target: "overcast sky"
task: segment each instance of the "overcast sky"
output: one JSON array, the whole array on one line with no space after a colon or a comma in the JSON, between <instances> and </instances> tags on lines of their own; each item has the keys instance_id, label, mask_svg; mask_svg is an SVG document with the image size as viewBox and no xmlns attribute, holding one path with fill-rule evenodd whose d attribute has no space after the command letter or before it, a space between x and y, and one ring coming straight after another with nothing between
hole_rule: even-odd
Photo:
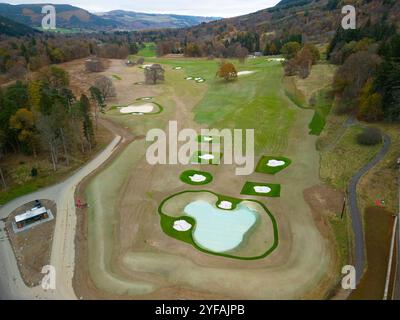
<instances>
[{"instance_id":1,"label":"overcast sky","mask_svg":"<svg viewBox=\"0 0 400 320\"><path fill-rule=\"evenodd\" d=\"M211 16L230 17L250 13L273 6L281 0L191 0L116 0L112 1L108 0L54 0L50 3L61 4L69 4L83 8L93 12L100 12L113 10L117 9L131 11L155 13L172 13L188 15ZM13 4L36 3L44 3L44 0L10 0L6 1L0 0L0 2L5 2Z\"/></svg>"}]
</instances>

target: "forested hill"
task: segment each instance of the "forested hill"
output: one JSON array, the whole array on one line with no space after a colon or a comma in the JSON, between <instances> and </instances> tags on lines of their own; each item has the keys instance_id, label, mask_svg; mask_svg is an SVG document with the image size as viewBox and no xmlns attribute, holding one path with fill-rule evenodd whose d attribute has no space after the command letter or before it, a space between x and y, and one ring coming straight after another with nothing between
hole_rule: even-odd
<instances>
[{"instance_id":1,"label":"forested hill","mask_svg":"<svg viewBox=\"0 0 400 320\"><path fill-rule=\"evenodd\" d=\"M258 34L259 37L277 38L281 39L295 35L305 37L305 40L317 43L324 43L330 40L339 26L342 17L341 8L347 4L353 4L356 8L358 25L364 25L369 18L372 23L378 23L383 17L393 23L400 25L400 1L395 0L283 0L274 7L258 11L250 14L216 21L189 28L190 34L199 39L206 39L212 36L222 38L231 38L236 32L249 32ZM261 47L261 51L265 48Z\"/></svg>"},{"instance_id":2,"label":"forested hill","mask_svg":"<svg viewBox=\"0 0 400 320\"><path fill-rule=\"evenodd\" d=\"M121 30L138 30L168 28L179 28L190 27L205 22L216 20L218 18L190 16L167 14L155 14L141 13L118 10L97 14L93 14L81 8L69 5L55 5L57 16L57 28L90 30L98 31ZM36 28L40 27L42 19L44 15L41 11L44 4L32 4L12 5L4 3L0 3L0 15L6 16L15 21Z\"/></svg>"},{"instance_id":3,"label":"forested hill","mask_svg":"<svg viewBox=\"0 0 400 320\"><path fill-rule=\"evenodd\" d=\"M5 35L13 37L17 37L21 36L30 35L37 33L38 33L38 31L23 24L18 23L7 18L2 16L0 16L0 35Z\"/></svg>"}]
</instances>

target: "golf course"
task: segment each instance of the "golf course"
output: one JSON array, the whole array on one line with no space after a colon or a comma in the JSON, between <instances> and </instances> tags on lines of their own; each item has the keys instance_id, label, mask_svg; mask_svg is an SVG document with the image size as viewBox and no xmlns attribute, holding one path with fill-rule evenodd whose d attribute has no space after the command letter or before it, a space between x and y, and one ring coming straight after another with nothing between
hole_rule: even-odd
<instances>
[{"instance_id":1,"label":"golf course","mask_svg":"<svg viewBox=\"0 0 400 320\"><path fill-rule=\"evenodd\" d=\"M207 161L192 161L187 165L149 165L145 156L149 143L143 138L132 141L106 166L86 182L84 194L90 206L87 217L87 242L77 244L77 261L74 288L78 296L88 297L171 298L227 298L268 299L325 298L337 280L337 257L333 248L332 236L313 214L303 195L303 191L321 183L319 176L319 155L315 147L317 136L309 134L309 125L314 115L313 110L299 108L287 96L283 87L283 68L280 61L263 58L248 59L244 64L233 61L239 73L236 81L224 81L215 76L218 69L218 61L192 58L153 58L146 52L146 65L159 64L165 69L165 81L155 85L144 85L143 68L136 67L128 68L119 60L113 60L104 75L117 75L120 80L114 79L117 95L110 103L104 117L125 128L137 137L145 137L148 130L155 128L167 130L168 121L177 121L178 129L191 128L199 132L203 129L254 129L255 171L249 175L235 175L236 164L211 164L203 147L220 142L219 137L197 136L200 149L196 156ZM133 108L123 112L129 106L140 106L139 112ZM91 281L79 281L88 275ZM161 107L151 109L149 105Z\"/></svg>"}]
</instances>

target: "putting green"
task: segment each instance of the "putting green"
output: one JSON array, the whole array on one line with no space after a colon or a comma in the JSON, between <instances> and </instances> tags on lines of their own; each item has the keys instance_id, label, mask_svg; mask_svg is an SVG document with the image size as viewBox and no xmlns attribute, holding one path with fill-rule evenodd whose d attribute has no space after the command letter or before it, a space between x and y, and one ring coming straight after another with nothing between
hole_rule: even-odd
<instances>
[{"instance_id":1,"label":"putting green","mask_svg":"<svg viewBox=\"0 0 400 320\"><path fill-rule=\"evenodd\" d=\"M208 164L217 165L219 164L223 154L222 153L212 152L201 151L197 151L191 156L190 163L195 164Z\"/></svg>"},{"instance_id":2,"label":"putting green","mask_svg":"<svg viewBox=\"0 0 400 320\"><path fill-rule=\"evenodd\" d=\"M160 224L164 233L171 237L189 244L202 252L229 258L247 260L255 260L265 258L278 247L278 228L274 217L262 203L255 200L240 199L223 196L207 190L195 190L193 191L184 191L170 196L162 201L158 209L161 219ZM263 242L257 241L257 245L261 246L259 255L251 256L241 256L240 252L250 243L253 236L259 237L264 236ZM232 208L225 212L217 207L223 202L232 203ZM175 226L183 221L185 225L191 225L189 230L177 230ZM209 250L205 246L211 247L216 250Z\"/></svg>"},{"instance_id":3,"label":"putting green","mask_svg":"<svg viewBox=\"0 0 400 320\"><path fill-rule=\"evenodd\" d=\"M182 172L179 179L185 183L192 185L204 185L209 183L213 180L213 176L210 173L202 171L192 170L189 170Z\"/></svg>"},{"instance_id":4,"label":"putting green","mask_svg":"<svg viewBox=\"0 0 400 320\"><path fill-rule=\"evenodd\" d=\"M261 183L255 182L246 182L241 191L241 194L246 195L264 196L269 197L280 197L280 194L281 188L279 184L274 184L259 182Z\"/></svg>"},{"instance_id":5,"label":"putting green","mask_svg":"<svg viewBox=\"0 0 400 320\"><path fill-rule=\"evenodd\" d=\"M269 174L274 174L280 172L291 164L291 160L285 157L277 156L279 157L271 156L263 156L258 163L255 170L257 172Z\"/></svg>"}]
</instances>

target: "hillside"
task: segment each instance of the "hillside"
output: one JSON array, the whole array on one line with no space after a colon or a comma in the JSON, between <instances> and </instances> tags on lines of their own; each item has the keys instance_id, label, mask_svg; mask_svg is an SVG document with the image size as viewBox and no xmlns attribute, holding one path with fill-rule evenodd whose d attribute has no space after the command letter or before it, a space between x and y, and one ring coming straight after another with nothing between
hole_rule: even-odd
<instances>
[{"instance_id":1,"label":"hillside","mask_svg":"<svg viewBox=\"0 0 400 320\"><path fill-rule=\"evenodd\" d=\"M97 14L101 17L112 21L119 21L120 27L129 30L161 29L164 28L182 28L194 26L206 22L217 20L219 18L192 16L168 14L152 14L118 10Z\"/></svg>"},{"instance_id":2,"label":"hillside","mask_svg":"<svg viewBox=\"0 0 400 320\"><path fill-rule=\"evenodd\" d=\"M400 1L392 0L360 0L356 1L344 0L283 0L274 7L262 10L249 14L232 18L224 19L193 27L188 30L196 37L204 39L211 36L217 36L229 39L233 34L243 31L256 33L262 37L283 39L294 35L303 37L303 40L319 43L323 43L327 42L332 38L340 24L342 15L341 8L347 4L351 4L355 5L357 12L357 21L358 25L363 25L369 20L373 23L378 23L383 17L395 24L399 25L400 7Z\"/></svg>"},{"instance_id":3,"label":"hillside","mask_svg":"<svg viewBox=\"0 0 400 320\"><path fill-rule=\"evenodd\" d=\"M93 14L86 10L70 5L55 5L57 16L57 28L76 29L93 30L97 31L102 30L138 30L168 28L180 28L193 26L203 22L207 22L217 19L215 18L173 15L153 14L130 12L120 10L112 11L100 14ZM0 15L6 16L10 19L34 28L40 28L43 15L41 12L43 4L34 4L12 5L4 3L0 3Z\"/></svg>"},{"instance_id":4,"label":"hillside","mask_svg":"<svg viewBox=\"0 0 400 320\"><path fill-rule=\"evenodd\" d=\"M38 31L23 24L18 23L2 16L0 16L0 35L15 36L23 36L38 33Z\"/></svg>"}]
</instances>

